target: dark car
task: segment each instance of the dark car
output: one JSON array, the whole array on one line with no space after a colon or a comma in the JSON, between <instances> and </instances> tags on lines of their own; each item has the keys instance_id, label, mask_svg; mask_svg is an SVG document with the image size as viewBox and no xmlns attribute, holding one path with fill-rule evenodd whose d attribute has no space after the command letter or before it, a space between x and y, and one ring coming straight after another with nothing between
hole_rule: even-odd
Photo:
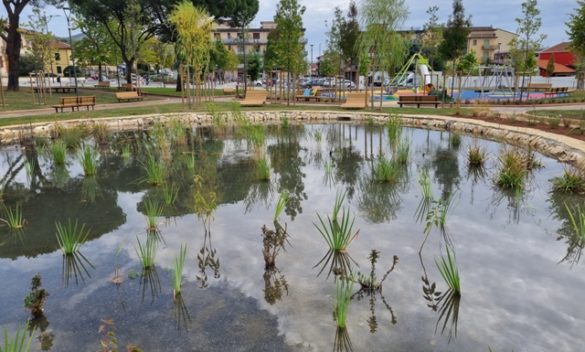
<instances>
[{"instance_id":1,"label":"dark car","mask_svg":"<svg viewBox=\"0 0 585 352\"><path fill-rule=\"evenodd\" d=\"M67 66L63 71L63 76L66 77L73 77L74 75L74 70L73 66ZM85 77L85 70L79 67L75 67L76 75L78 77Z\"/></svg>"}]
</instances>

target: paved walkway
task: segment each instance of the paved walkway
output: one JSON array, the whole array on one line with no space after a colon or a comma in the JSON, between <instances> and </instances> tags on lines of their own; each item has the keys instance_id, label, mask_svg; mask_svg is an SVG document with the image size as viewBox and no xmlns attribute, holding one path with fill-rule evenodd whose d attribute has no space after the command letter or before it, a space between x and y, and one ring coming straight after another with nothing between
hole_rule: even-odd
<instances>
[{"instance_id":1,"label":"paved walkway","mask_svg":"<svg viewBox=\"0 0 585 352\"><path fill-rule=\"evenodd\" d=\"M550 106L551 105L520 106L517 107L513 106L500 106L490 107L491 112L492 111L510 115L513 114L520 115L518 114L529 113L530 111L541 110L581 110L585 109L585 103L579 103L577 104L570 104Z\"/></svg>"}]
</instances>

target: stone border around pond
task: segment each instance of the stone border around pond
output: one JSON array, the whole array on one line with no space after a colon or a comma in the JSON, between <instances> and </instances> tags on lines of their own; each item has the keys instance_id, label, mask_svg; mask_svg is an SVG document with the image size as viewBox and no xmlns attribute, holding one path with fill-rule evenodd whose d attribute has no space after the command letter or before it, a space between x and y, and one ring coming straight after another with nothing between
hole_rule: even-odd
<instances>
[{"instance_id":1,"label":"stone border around pond","mask_svg":"<svg viewBox=\"0 0 585 352\"><path fill-rule=\"evenodd\" d=\"M514 145L529 148L585 171L585 142L565 136L529 128L512 126L465 118L442 116L414 115L402 115L402 121L406 126L464 133L487 139L502 141ZM213 124L213 118L210 114L201 112L193 113L181 113L158 114L92 119L81 119L45 122L8 126L0 129L0 143L5 144L14 143L32 137L50 137L58 127L70 127L84 125L90 128L95 125L106 125L110 130L121 131L150 128L155 122L159 121L164 123L174 119L179 119L186 123L201 126L208 126ZM378 122L384 122L388 120L388 115L380 113L350 112L318 111L283 111L246 111L240 113L254 122L277 122L285 118L292 122L314 122L355 121L362 122L370 120Z\"/></svg>"}]
</instances>

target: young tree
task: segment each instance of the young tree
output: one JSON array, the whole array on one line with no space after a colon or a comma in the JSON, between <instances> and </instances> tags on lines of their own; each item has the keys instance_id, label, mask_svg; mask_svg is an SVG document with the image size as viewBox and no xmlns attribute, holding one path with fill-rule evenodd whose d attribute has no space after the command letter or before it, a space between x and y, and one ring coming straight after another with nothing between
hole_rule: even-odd
<instances>
[{"instance_id":1,"label":"young tree","mask_svg":"<svg viewBox=\"0 0 585 352\"><path fill-rule=\"evenodd\" d=\"M84 35L81 40L74 44L76 60L87 65L98 65L98 79L101 83L103 74L103 64L116 64L115 56L120 57L119 50L113 42L106 29L101 23L85 18L76 19L76 26Z\"/></svg>"},{"instance_id":2,"label":"young tree","mask_svg":"<svg viewBox=\"0 0 585 352\"><path fill-rule=\"evenodd\" d=\"M536 67L537 63L535 59L536 53L546 36L539 33L542 21L539 16L540 12L538 8L537 0L525 0L522 4L522 17L514 19L518 25L517 33L519 38L513 42L513 46L519 55L520 61L518 66L521 70L522 78L519 101L521 102L523 98L524 89L527 73L532 73Z\"/></svg>"},{"instance_id":3,"label":"young tree","mask_svg":"<svg viewBox=\"0 0 585 352\"><path fill-rule=\"evenodd\" d=\"M351 0L349 6L347 16L340 31L340 44L342 56L344 61L349 64L350 68L358 65L359 53L357 44L359 40L360 32L358 17L358 10L355 1ZM359 73L354 76L356 87L359 85Z\"/></svg>"},{"instance_id":4,"label":"young tree","mask_svg":"<svg viewBox=\"0 0 585 352\"><path fill-rule=\"evenodd\" d=\"M547 63L546 72L548 78L549 76L549 78L553 76L555 71L555 60L554 53L551 53L551 54Z\"/></svg>"},{"instance_id":5,"label":"young tree","mask_svg":"<svg viewBox=\"0 0 585 352\"><path fill-rule=\"evenodd\" d=\"M29 54L35 58L35 61L41 64L40 70L45 70L46 67L52 67L53 58L52 45L54 42L54 37L47 27L50 19L40 8L35 6L33 9L33 14L29 17L30 21L25 26L31 31L26 34L26 38L29 42Z\"/></svg>"},{"instance_id":6,"label":"young tree","mask_svg":"<svg viewBox=\"0 0 585 352\"><path fill-rule=\"evenodd\" d=\"M287 73L287 105L290 105L290 90L294 77L305 69L305 57L303 37L303 24L302 17L305 11L305 7L300 5L297 0L280 0L274 19L277 27L273 32L275 34L269 37L269 44L271 52L269 57L271 65L286 69ZM270 39L274 41L270 45Z\"/></svg>"},{"instance_id":7,"label":"young tree","mask_svg":"<svg viewBox=\"0 0 585 352\"><path fill-rule=\"evenodd\" d=\"M585 0L577 0L577 8L575 13L571 14L569 22L566 23L567 27L567 34L571 42L571 46L577 57L576 67L577 89L585 89Z\"/></svg>"},{"instance_id":8,"label":"young tree","mask_svg":"<svg viewBox=\"0 0 585 352\"><path fill-rule=\"evenodd\" d=\"M443 39L443 25L438 22L438 16L439 6L432 6L427 9L426 13L429 15L429 18L423 27L424 31L421 42L421 49L422 53L429 61L431 67L437 70L443 70L443 62L439 54L439 48Z\"/></svg>"},{"instance_id":9,"label":"young tree","mask_svg":"<svg viewBox=\"0 0 585 352\"><path fill-rule=\"evenodd\" d=\"M22 39L20 31L20 17L23 11L28 5L33 3L33 0L1 0L6 10L7 16L7 21L3 19L0 20L0 25L2 28L0 31L0 36L6 43L6 52L8 64L8 90L18 91L19 87L18 79L19 65L22 43ZM43 3L52 4L58 4L60 0L47 0L45 1L39 0L35 3L40 7Z\"/></svg>"},{"instance_id":10,"label":"young tree","mask_svg":"<svg viewBox=\"0 0 585 352\"><path fill-rule=\"evenodd\" d=\"M444 59L452 62L452 69L454 76L456 72L457 62L465 53L467 46L467 39L471 22L469 18L466 18L463 5L461 0L453 0L453 12L448 21L443 33L443 40L439 48L439 52ZM453 76L451 87L451 97L453 97L455 78ZM445 84L445 74L443 81Z\"/></svg>"},{"instance_id":11,"label":"young tree","mask_svg":"<svg viewBox=\"0 0 585 352\"><path fill-rule=\"evenodd\" d=\"M262 59L261 59L260 55L256 52L254 52L249 58L248 69L248 73L252 82L256 81L260 76L263 69Z\"/></svg>"},{"instance_id":12,"label":"young tree","mask_svg":"<svg viewBox=\"0 0 585 352\"><path fill-rule=\"evenodd\" d=\"M210 54L212 46L211 33L214 24L213 19L205 10L194 6L190 1L184 1L175 7L169 18L170 23L172 23L177 33L177 46L180 54L184 61L188 66L188 83L192 80L195 82L193 101L190 97L188 101L190 108L193 103L197 104L201 103L201 77L206 69L209 67Z\"/></svg>"},{"instance_id":13,"label":"young tree","mask_svg":"<svg viewBox=\"0 0 585 352\"><path fill-rule=\"evenodd\" d=\"M259 0L227 0L227 9L228 15L236 26L240 28L242 47L242 51L244 67L244 96L247 89L247 75L248 63L246 59L246 28L256 15L259 8Z\"/></svg>"},{"instance_id":14,"label":"young tree","mask_svg":"<svg viewBox=\"0 0 585 352\"><path fill-rule=\"evenodd\" d=\"M370 71L374 71L378 69L382 71L382 81L380 94L383 94L384 71L391 71L403 62L405 54L405 44L401 37L396 33L396 29L404 22L408 15L408 11L404 0L365 0L362 4L361 14L362 18L362 22L365 29L360 38L360 49L362 57L371 57L371 62ZM383 99L380 99L380 110L381 108ZM374 94L372 81L372 99Z\"/></svg>"}]
</instances>

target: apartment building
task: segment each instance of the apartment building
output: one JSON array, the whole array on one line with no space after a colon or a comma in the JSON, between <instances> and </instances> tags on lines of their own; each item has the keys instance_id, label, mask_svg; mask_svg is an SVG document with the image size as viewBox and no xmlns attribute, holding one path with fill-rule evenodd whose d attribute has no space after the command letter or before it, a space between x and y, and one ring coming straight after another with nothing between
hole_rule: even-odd
<instances>
[{"instance_id":1,"label":"apartment building","mask_svg":"<svg viewBox=\"0 0 585 352\"><path fill-rule=\"evenodd\" d=\"M276 28L276 23L272 21L262 21L259 28L251 28L247 29L244 44L245 50L247 54L249 53L258 52L261 56L265 53L268 41L268 34ZM218 22L212 34L214 40L218 40L222 42L227 49L239 54L243 54L242 47L242 35L240 29L241 28L233 27L227 22Z\"/></svg>"},{"instance_id":2,"label":"apartment building","mask_svg":"<svg viewBox=\"0 0 585 352\"><path fill-rule=\"evenodd\" d=\"M513 39L517 38L517 34L502 29L490 27L471 27L468 37L467 49L467 53L474 53L479 63L483 64L496 63L502 63L509 53L511 48L510 44Z\"/></svg>"}]
</instances>

